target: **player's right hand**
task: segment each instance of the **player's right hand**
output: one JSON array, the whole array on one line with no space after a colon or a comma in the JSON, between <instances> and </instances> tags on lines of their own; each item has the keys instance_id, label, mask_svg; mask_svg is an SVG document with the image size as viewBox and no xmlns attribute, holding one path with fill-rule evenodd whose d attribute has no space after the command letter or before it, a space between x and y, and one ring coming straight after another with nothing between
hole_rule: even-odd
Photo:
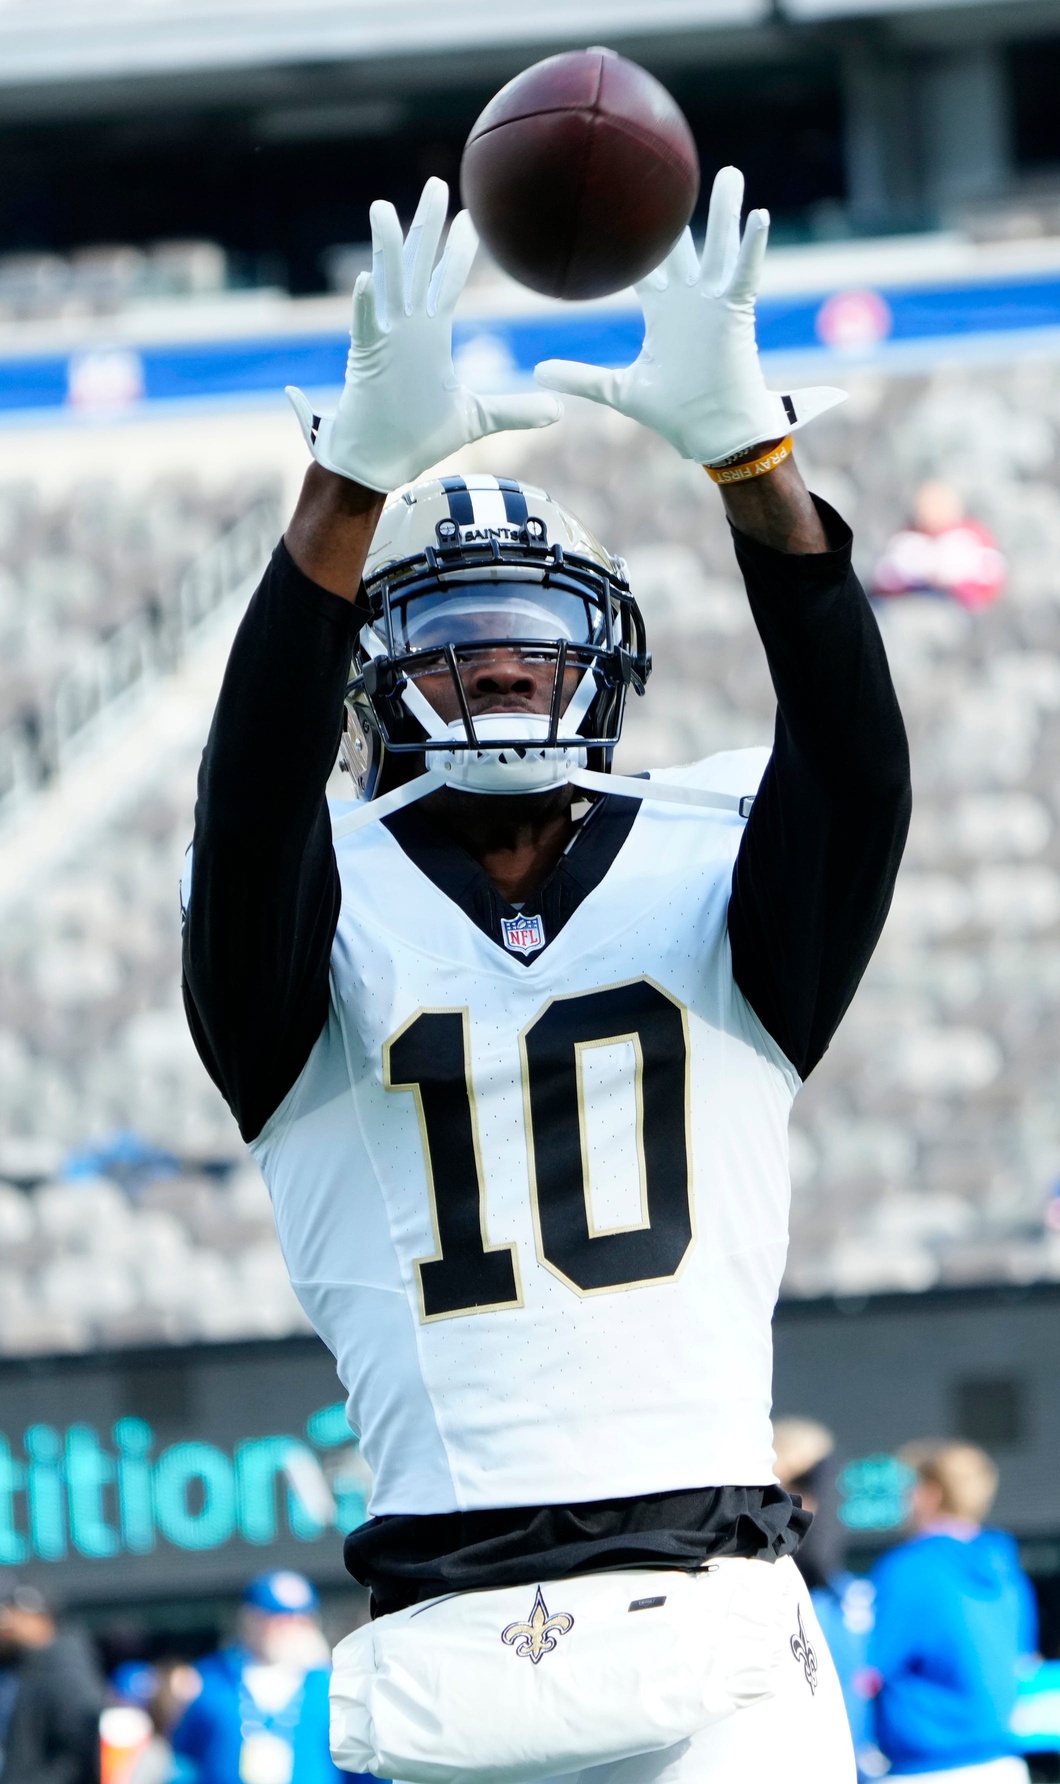
<instances>
[{"instance_id":1,"label":"player's right hand","mask_svg":"<svg viewBox=\"0 0 1060 1784\"><path fill-rule=\"evenodd\" d=\"M354 291L350 349L343 390L334 416L317 416L305 395L293 386L286 389L312 455L324 468L384 494L421 476L431 466L463 446L495 431L542 427L559 419L563 407L555 397L539 393L505 397L481 397L460 382L452 360L452 323L456 303L466 283L477 247L477 235L466 210L454 219L442 258L434 265L447 212L448 192L446 182L432 177L425 186L405 241L393 204L376 200L370 212L374 266L358 276Z\"/></svg>"}]
</instances>

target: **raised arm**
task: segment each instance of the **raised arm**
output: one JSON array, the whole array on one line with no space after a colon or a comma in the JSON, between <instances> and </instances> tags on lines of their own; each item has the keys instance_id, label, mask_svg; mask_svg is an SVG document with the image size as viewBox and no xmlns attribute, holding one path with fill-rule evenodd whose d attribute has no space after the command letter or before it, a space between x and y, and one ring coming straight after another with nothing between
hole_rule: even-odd
<instances>
[{"instance_id":1,"label":"raised arm","mask_svg":"<svg viewBox=\"0 0 1060 1784\"><path fill-rule=\"evenodd\" d=\"M185 1006L196 1047L235 1114L245 1139L254 1138L300 1073L327 1016L329 959L339 910L339 887L324 792L337 752L357 616L352 605L383 497L315 465L308 470L298 507L236 634L200 770L183 951Z\"/></svg>"},{"instance_id":2,"label":"raised arm","mask_svg":"<svg viewBox=\"0 0 1060 1784\"><path fill-rule=\"evenodd\" d=\"M804 1079L823 1054L860 980L887 914L909 822L910 790L906 737L877 625L850 562L850 531L835 513L809 495L791 457L766 475L722 489L754 618L764 644L778 703L773 750L736 859L728 921L735 980L769 1033Z\"/></svg>"},{"instance_id":3,"label":"raised arm","mask_svg":"<svg viewBox=\"0 0 1060 1784\"><path fill-rule=\"evenodd\" d=\"M236 635L200 771L184 942L184 997L192 1034L203 1061L234 1111L245 1139L254 1138L297 1079L326 1020L329 962L341 898L324 793L338 746L354 638L363 616L354 605L384 495L459 447L497 429L545 426L562 412L556 399L539 394L483 400L461 385L452 365L452 316L475 254L476 238L465 213L456 218L436 266L448 197L443 181L430 180L404 242L392 205L372 205L373 272L357 279L345 385L334 416L317 416L301 392L288 392L313 457L295 514Z\"/></svg>"},{"instance_id":4,"label":"raised arm","mask_svg":"<svg viewBox=\"0 0 1060 1784\"><path fill-rule=\"evenodd\" d=\"M908 821L908 763L904 734L876 625L850 565L850 534L842 521L809 495L791 455L791 434L844 396L830 387L779 393L767 389L756 346L754 306L768 235L768 214L752 210L741 235L742 175L724 167L714 181L702 256L697 256L687 231L663 264L637 287L645 315L644 350L631 366L617 370L553 361L537 368L538 381L551 389L580 393L637 419L670 442L683 457L702 464L721 487L755 619L766 649L779 707L774 752L741 846L729 916L735 977L764 1025L803 1077L820 1057L864 969L887 910Z\"/></svg>"}]
</instances>

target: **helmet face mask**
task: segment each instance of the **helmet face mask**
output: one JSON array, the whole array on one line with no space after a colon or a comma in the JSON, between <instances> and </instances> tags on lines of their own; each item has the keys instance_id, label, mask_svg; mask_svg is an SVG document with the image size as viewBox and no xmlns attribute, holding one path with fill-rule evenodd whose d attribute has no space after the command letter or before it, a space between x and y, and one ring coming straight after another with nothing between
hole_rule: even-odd
<instances>
[{"instance_id":1,"label":"helmet face mask","mask_svg":"<svg viewBox=\"0 0 1060 1784\"><path fill-rule=\"evenodd\" d=\"M620 733L627 689L642 693L650 667L643 622L620 565L583 533L586 552L567 551L559 538L550 543L543 518L528 515L523 526L488 529L458 524L451 516L443 482L420 486L398 500L421 506L418 531L433 520L433 539L407 555L368 566L363 594L370 615L358 639L348 691L344 757L364 797L378 793L384 757L418 757L464 790L488 793L541 791L566 779L571 767L607 766ZM535 709L471 713L467 686L500 658L534 666ZM571 534L578 525L542 495L540 504L562 518ZM545 664L549 666L547 707L541 711ZM402 543L419 544L406 521Z\"/></svg>"}]
</instances>

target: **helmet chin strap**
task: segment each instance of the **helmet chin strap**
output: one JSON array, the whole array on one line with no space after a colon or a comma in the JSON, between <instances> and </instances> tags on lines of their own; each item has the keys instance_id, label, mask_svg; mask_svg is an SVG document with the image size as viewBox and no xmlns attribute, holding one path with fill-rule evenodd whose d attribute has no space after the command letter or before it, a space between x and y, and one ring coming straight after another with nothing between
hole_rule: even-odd
<instances>
[{"instance_id":1,"label":"helmet chin strap","mask_svg":"<svg viewBox=\"0 0 1060 1784\"><path fill-rule=\"evenodd\" d=\"M673 782L611 775L573 767L558 781L551 781L551 787L565 782L575 788L599 795L614 795L681 805L691 808L709 808L729 813L745 821L750 815L755 795L738 796ZM333 819L333 836L337 840L380 820L443 787L455 784L437 769L429 769L414 780L377 799L359 803L353 811Z\"/></svg>"},{"instance_id":2,"label":"helmet chin strap","mask_svg":"<svg viewBox=\"0 0 1060 1784\"><path fill-rule=\"evenodd\" d=\"M333 839L338 840L362 828L379 821L399 810L416 802L446 784L442 775L434 770L428 770L413 780L378 798L358 801L353 810L333 819L332 825Z\"/></svg>"},{"instance_id":3,"label":"helmet chin strap","mask_svg":"<svg viewBox=\"0 0 1060 1784\"><path fill-rule=\"evenodd\" d=\"M593 793L636 797L648 801L656 801L695 807L708 807L732 813L744 820L749 818L755 795L738 796L695 787L683 783L608 774L580 769L571 773L568 778L571 785Z\"/></svg>"},{"instance_id":4,"label":"helmet chin strap","mask_svg":"<svg viewBox=\"0 0 1060 1784\"><path fill-rule=\"evenodd\" d=\"M545 714L487 714L473 721L475 736L472 740L463 718L446 723L409 677L400 697L432 742L453 744L452 749L429 752L430 764L422 775L385 795L357 805L354 810L333 820L333 835L338 839L380 820L443 787L487 796L532 794L567 784L593 794L613 794L730 812L746 820L754 799L701 789L679 783L611 775L587 770L585 748L544 743L550 723ZM563 714L565 729L576 734L596 693L592 669L586 669ZM503 749L490 744L490 734L495 738L525 737L525 741Z\"/></svg>"}]
</instances>

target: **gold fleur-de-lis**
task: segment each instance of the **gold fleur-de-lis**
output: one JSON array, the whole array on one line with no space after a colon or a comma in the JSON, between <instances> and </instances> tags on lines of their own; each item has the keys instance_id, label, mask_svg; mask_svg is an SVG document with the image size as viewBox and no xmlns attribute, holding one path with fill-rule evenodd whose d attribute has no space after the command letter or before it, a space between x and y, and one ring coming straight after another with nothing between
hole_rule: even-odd
<instances>
[{"instance_id":1,"label":"gold fleur-de-lis","mask_svg":"<svg viewBox=\"0 0 1060 1784\"><path fill-rule=\"evenodd\" d=\"M501 1638L506 1645L516 1646L516 1655L530 1658L535 1665L547 1654L556 1648L558 1636L565 1634L573 1627L574 1617L568 1613L549 1614L539 1585L537 1589L534 1605L528 1621L510 1624L503 1630Z\"/></svg>"}]
</instances>

